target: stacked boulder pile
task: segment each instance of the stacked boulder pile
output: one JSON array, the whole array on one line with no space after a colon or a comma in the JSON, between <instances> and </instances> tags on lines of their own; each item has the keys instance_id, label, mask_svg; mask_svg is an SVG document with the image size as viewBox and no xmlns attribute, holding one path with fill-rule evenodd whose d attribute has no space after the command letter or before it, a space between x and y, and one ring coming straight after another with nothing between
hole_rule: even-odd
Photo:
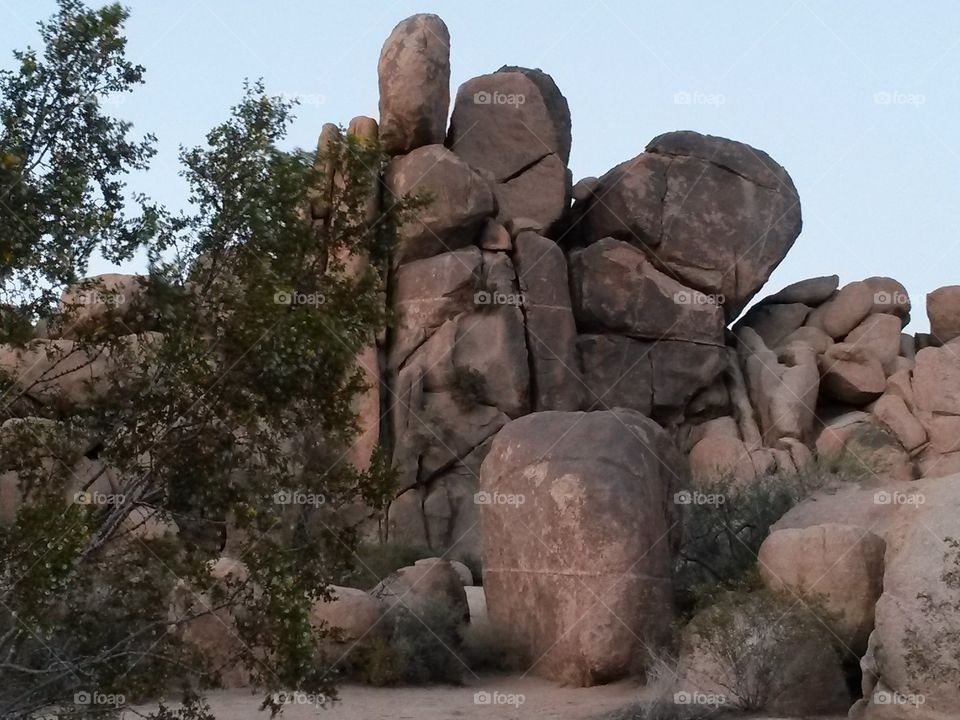
<instances>
[{"instance_id":1,"label":"stacked boulder pile","mask_svg":"<svg viewBox=\"0 0 960 720\"><path fill-rule=\"evenodd\" d=\"M800 197L787 171L765 153L741 142L685 131L655 136L638 155L601 175L574 182L568 166L572 141L570 109L553 79L541 70L509 66L462 83L450 106L450 37L440 17L418 14L399 23L385 43L379 61L380 119L354 118L346 132L381 146L392 156L369 210L373 216L402 194L427 195L431 201L403 226L393 254L386 300L394 322L361 357L371 388L357 403L362 433L351 459L364 466L377 444L387 449L401 480L386 523L389 541L431 547L453 560L484 559L483 581L491 623L507 628L537 673L580 686L605 682L643 668L645 655L663 644L672 614L671 574L680 540L678 493L727 479L742 487L770 475L802 473L820 458L844 458L867 469L867 479L808 498L779 521L760 552L763 581L770 591L822 595L837 619L830 631L863 660L864 697L851 712L862 718L944 718L960 704L958 691L932 672L925 686L907 671L910 638L935 661L944 651L938 640L957 615L931 620L919 590L942 611L955 588L940 540L960 534L960 286L941 288L927 297L930 334L905 334L912 307L906 289L892 278L874 277L841 285L836 275L808 279L753 302L802 231ZM329 619L355 601L362 617L378 617L368 598L339 588L340 605L323 611ZM0 347L0 365L16 374L37 359ZM50 380L67 390L100 366L89 363ZM927 699L920 708L883 700L921 694ZM323 225L330 209L316 202L311 221ZM31 390L42 401L45 385L30 374ZM321 135L320 150L339 130L328 124ZM378 591L381 605L397 592L386 586ZM43 343L70 343L49 330Z\"/></svg>"}]
</instances>

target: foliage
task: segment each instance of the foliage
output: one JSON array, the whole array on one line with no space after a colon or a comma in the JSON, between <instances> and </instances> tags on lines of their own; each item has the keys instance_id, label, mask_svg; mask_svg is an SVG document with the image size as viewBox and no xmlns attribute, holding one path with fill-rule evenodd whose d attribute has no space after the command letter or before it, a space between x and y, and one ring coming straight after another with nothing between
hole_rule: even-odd
<instances>
[{"instance_id":1,"label":"foliage","mask_svg":"<svg viewBox=\"0 0 960 720\"><path fill-rule=\"evenodd\" d=\"M745 485L728 478L701 486L699 497L713 497L713 502L696 502L683 506L683 538L675 572L675 585L680 605L689 610L693 607L696 596L712 586L727 590L742 589L744 585L750 586L751 573L755 572L757 555L773 524L795 505L827 481L830 470L818 465L806 472L789 475L771 475Z\"/></svg>"},{"instance_id":2,"label":"foliage","mask_svg":"<svg viewBox=\"0 0 960 720\"><path fill-rule=\"evenodd\" d=\"M131 327L126 308L103 302L96 322L74 327L71 343L30 344L49 348L47 382L83 360L102 363L99 378L82 392L40 395L37 379L7 378L0 457L20 483L15 515L0 524L0 717L23 717L47 707L70 707L76 716L75 695L91 692L133 703L181 685L198 692L219 679L203 648L185 642L184 628L212 613L230 613L237 621L223 632L235 636L254 685L266 692L294 689L334 696L330 675L309 622L310 605L326 596L331 578L348 566L357 531L323 521L357 498L382 498L393 480L386 462L361 472L343 460L358 428L351 401L366 386L354 359L384 324L384 263L398 225L413 203L402 198L380 216L368 211L386 155L348 135L322 156L278 149L293 115L289 102L267 96L261 84L250 85L227 121L210 131L205 145L181 153L192 209L177 216L155 208L139 226L122 218L117 173L139 166L149 151L124 139L129 125L102 117L91 97L123 90L140 79L141 69L126 62L120 29L127 14L113 6L94 12L71 0L62 0L60 12L44 29L45 54L23 53L19 75L3 75L4 152L15 156L0 178L8 192L0 225L0 248L24 305L36 317L57 286L73 280L95 248L127 254L141 241L151 266L143 289L151 321ZM307 209L323 165L335 167L339 181L326 187L328 214L314 222ZM226 579L212 576L225 542L246 572ZM159 717L202 718L208 712L199 700L176 712L161 708ZM172 593L208 602L170 603ZM368 259L358 270L347 267L350 256ZM18 216L30 230L14 230Z\"/></svg>"},{"instance_id":3,"label":"foliage","mask_svg":"<svg viewBox=\"0 0 960 720\"><path fill-rule=\"evenodd\" d=\"M904 642L906 666L912 676L945 686L960 687L960 628L955 620L960 614L960 542L955 538L949 537L944 539L947 549L944 555L944 570L940 578L948 593L946 599L936 600L926 591L917 594L917 598L921 603L921 611L927 626L938 628L937 636L921 638L914 628L907 628Z\"/></svg>"},{"instance_id":4,"label":"foliage","mask_svg":"<svg viewBox=\"0 0 960 720\"><path fill-rule=\"evenodd\" d=\"M97 249L113 260L127 259L150 227L152 215L149 207L141 218L125 218L124 174L145 168L153 152L153 136L137 141L130 138L131 124L106 115L100 107L106 99L127 93L142 82L144 69L127 61L122 30L128 12L116 3L89 11L80 0L59 0L59 11L52 19L39 25L44 49L15 52L17 71L0 71L0 303L6 307L0 338L23 341L33 319L48 315L60 287L78 278Z\"/></svg>"},{"instance_id":5,"label":"foliage","mask_svg":"<svg viewBox=\"0 0 960 720\"><path fill-rule=\"evenodd\" d=\"M697 649L714 661L709 672L709 680L723 689L734 706L746 711L762 711L784 693L802 686L808 679L800 669L812 666L816 659L806 663L797 660L830 645L819 641L824 637L822 627L813 614L804 608L789 605L772 593L759 590L749 593L727 593L717 597L711 606L692 621L688 629L697 640Z\"/></svg>"},{"instance_id":6,"label":"foliage","mask_svg":"<svg viewBox=\"0 0 960 720\"><path fill-rule=\"evenodd\" d=\"M376 686L391 686L405 684L447 683L458 684L462 681L462 672L467 666L463 658L463 617L446 603L436 600L417 610L399 603L391 608L384 619L387 629L386 637L378 637L352 648L341 664L340 671L352 680Z\"/></svg>"},{"instance_id":7,"label":"foliage","mask_svg":"<svg viewBox=\"0 0 960 720\"><path fill-rule=\"evenodd\" d=\"M425 546L386 542L388 543L364 543L358 546L352 560L334 580L334 584L369 590L373 588L380 582L401 568L413 565L417 560L437 556L438 551Z\"/></svg>"}]
</instances>

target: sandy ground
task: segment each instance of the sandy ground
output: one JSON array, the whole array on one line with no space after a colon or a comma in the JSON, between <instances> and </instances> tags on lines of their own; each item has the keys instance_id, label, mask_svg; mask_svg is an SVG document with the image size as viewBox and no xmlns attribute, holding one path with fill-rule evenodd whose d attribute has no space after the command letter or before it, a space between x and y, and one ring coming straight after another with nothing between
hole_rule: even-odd
<instances>
[{"instance_id":1,"label":"sandy ground","mask_svg":"<svg viewBox=\"0 0 960 720\"><path fill-rule=\"evenodd\" d=\"M302 720L319 717L331 720L508 720L523 718L541 718L545 720L591 720L635 702L641 695L641 689L634 680L598 687L577 689L565 688L539 678L511 676L490 676L472 680L461 687L439 686L392 688L377 688L355 685L345 685L340 688L340 701L326 709L317 708L308 697L294 697L285 709L283 717L287 720ZM207 698L218 720L268 720L270 714L257 712L261 699L241 690L213 692Z\"/></svg>"},{"instance_id":2,"label":"sandy ground","mask_svg":"<svg viewBox=\"0 0 960 720\"><path fill-rule=\"evenodd\" d=\"M644 689L633 680L590 688L564 688L540 678L512 676L490 676L472 680L461 687L439 686L392 688L375 688L357 685L345 685L340 688L340 701L326 709L319 707L309 697L294 697L284 712L284 720L304 720L318 717L331 720L515 720L530 718L549 720L598 720L609 713L626 707L644 698ZM270 714L257 711L261 700L241 689L212 693L207 697L217 720L268 720ZM816 720L845 720L842 716ZM768 720L757 716L751 720Z\"/></svg>"}]
</instances>

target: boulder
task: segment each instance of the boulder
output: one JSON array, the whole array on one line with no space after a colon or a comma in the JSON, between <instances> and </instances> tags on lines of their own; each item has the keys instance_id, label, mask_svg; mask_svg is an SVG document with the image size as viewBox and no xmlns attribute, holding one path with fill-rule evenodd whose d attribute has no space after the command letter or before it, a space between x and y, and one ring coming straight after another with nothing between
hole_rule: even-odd
<instances>
[{"instance_id":1,"label":"boulder","mask_svg":"<svg viewBox=\"0 0 960 720\"><path fill-rule=\"evenodd\" d=\"M316 601L311 608L309 618L310 624L313 629L330 632L330 639L337 645L348 644L350 649L363 640L372 640L382 636L385 628L381 625L382 611L380 603L363 590L348 587L330 586L330 598Z\"/></svg>"},{"instance_id":2,"label":"boulder","mask_svg":"<svg viewBox=\"0 0 960 720\"><path fill-rule=\"evenodd\" d=\"M904 286L893 278L876 276L868 278L862 281L874 291L874 303L872 312L891 314L901 319L904 326L909 322L911 307L911 302L908 294Z\"/></svg>"},{"instance_id":3,"label":"boulder","mask_svg":"<svg viewBox=\"0 0 960 720\"><path fill-rule=\"evenodd\" d=\"M729 483L735 486L748 485L757 478L757 473L748 448L740 438L725 436L708 436L698 441L692 448L689 455L689 461L691 477L698 486L703 487L718 483Z\"/></svg>"},{"instance_id":4,"label":"boulder","mask_svg":"<svg viewBox=\"0 0 960 720\"><path fill-rule=\"evenodd\" d=\"M822 306L822 312L819 316L820 328L833 338L838 339L843 338L873 311L876 292L866 282L852 282L842 288L837 295Z\"/></svg>"},{"instance_id":5,"label":"boulder","mask_svg":"<svg viewBox=\"0 0 960 720\"><path fill-rule=\"evenodd\" d=\"M503 225L491 219L487 221L480 238L479 245L484 250L505 252L509 252L512 248L512 240L510 234Z\"/></svg>"},{"instance_id":6,"label":"boulder","mask_svg":"<svg viewBox=\"0 0 960 720\"><path fill-rule=\"evenodd\" d=\"M845 337L844 342L848 344L865 350L878 359L887 375L892 374L895 366L895 361L900 352L901 319L893 315L882 313L876 313L870 315L864 320Z\"/></svg>"},{"instance_id":7,"label":"boulder","mask_svg":"<svg viewBox=\"0 0 960 720\"><path fill-rule=\"evenodd\" d=\"M582 385L579 375L576 353L577 330L571 305L566 257L554 241L532 232L521 232L516 239L514 257L516 272L523 301L523 311L535 393L533 405L535 411L552 410L574 410L579 408Z\"/></svg>"},{"instance_id":8,"label":"boulder","mask_svg":"<svg viewBox=\"0 0 960 720\"><path fill-rule=\"evenodd\" d=\"M927 434L923 426L911 413L902 398L894 394L886 393L877 400L871 411L878 421L891 430L907 451L913 451L925 443L927 439Z\"/></svg>"},{"instance_id":9,"label":"boulder","mask_svg":"<svg viewBox=\"0 0 960 720\"><path fill-rule=\"evenodd\" d=\"M960 704L960 674L956 654L960 624L960 561L955 538L960 537L960 476L914 482L914 494L925 501L900 509L895 527L888 533L883 592L876 605L876 621L867 656L862 660L864 697L851 712L851 716L868 720L943 720L954 717Z\"/></svg>"},{"instance_id":10,"label":"boulder","mask_svg":"<svg viewBox=\"0 0 960 720\"><path fill-rule=\"evenodd\" d=\"M463 84L458 91L446 144L466 161L491 177L499 204L501 221L522 217L535 220L544 230L554 224L569 205L571 179L567 167L571 142L569 110L565 99L550 76L539 70L505 66L495 73L474 78Z\"/></svg>"},{"instance_id":11,"label":"boulder","mask_svg":"<svg viewBox=\"0 0 960 720\"><path fill-rule=\"evenodd\" d=\"M842 471L859 475L871 475L881 481L911 481L914 477L914 469L909 455L893 434L872 421L861 421L839 427L835 426L825 428L815 442L820 459L840 464Z\"/></svg>"},{"instance_id":12,"label":"boulder","mask_svg":"<svg viewBox=\"0 0 960 720\"><path fill-rule=\"evenodd\" d=\"M803 304L813 308L831 298L839 286L839 275L832 275L806 279L791 284L774 294L763 299L761 304Z\"/></svg>"},{"instance_id":13,"label":"boulder","mask_svg":"<svg viewBox=\"0 0 960 720\"><path fill-rule=\"evenodd\" d=\"M495 200L487 182L459 157L441 145L434 144L422 147L391 161L384 175L384 184L388 193L396 198L407 196L429 196L430 200L425 206L415 209L410 219L400 228L398 244L394 251L394 261L399 264L428 257L470 246L478 239L487 220L495 212Z\"/></svg>"},{"instance_id":14,"label":"boulder","mask_svg":"<svg viewBox=\"0 0 960 720\"><path fill-rule=\"evenodd\" d=\"M832 338L819 328L808 326L804 326L792 332L781 341L780 347L784 347L796 342L803 342L810 346L818 354L823 354L834 342ZM770 349L777 349L777 347L773 347Z\"/></svg>"},{"instance_id":15,"label":"boulder","mask_svg":"<svg viewBox=\"0 0 960 720\"><path fill-rule=\"evenodd\" d=\"M472 573L468 567L464 563L457 561L450 561L451 566L456 572L465 588L475 585ZM471 618L473 613L471 612Z\"/></svg>"},{"instance_id":16,"label":"boulder","mask_svg":"<svg viewBox=\"0 0 960 720\"><path fill-rule=\"evenodd\" d=\"M570 254L571 284L575 316L581 329L613 331L639 339L655 340L668 339L683 340L723 346L723 309L708 296L684 286L655 268L642 251L625 242L607 238Z\"/></svg>"},{"instance_id":17,"label":"boulder","mask_svg":"<svg viewBox=\"0 0 960 720\"><path fill-rule=\"evenodd\" d=\"M441 604L449 608L466 622L469 622L469 611L463 583L457 572L448 561L438 558L428 558L416 561L414 565L399 569L386 578L370 591L370 595L378 601L385 612L389 612L398 606L405 608L422 618L434 604Z\"/></svg>"},{"instance_id":18,"label":"boulder","mask_svg":"<svg viewBox=\"0 0 960 720\"><path fill-rule=\"evenodd\" d=\"M649 416L652 410L653 401L651 344L618 335L580 335L577 339L577 347L585 390L583 394L583 409L588 410L612 409L616 407L628 408Z\"/></svg>"},{"instance_id":19,"label":"boulder","mask_svg":"<svg viewBox=\"0 0 960 720\"><path fill-rule=\"evenodd\" d=\"M443 143L449 106L450 56L450 41L448 29L440 17L432 14L417 14L402 21L394 29L383 45L378 65L380 124L380 139L386 152L396 155L406 154L422 146Z\"/></svg>"},{"instance_id":20,"label":"boulder","mask_svg":"<svg viewBox=\"0 0 960 720\"><path fill-rule=\"evenodd\" d=\"M411 262L399 268L395 276L393 303L395 318L394 338L390 353L390 366L397 369L410 355L419 346L447 321L474 307L474 297L480 282L482 267L482 255L476 247L461 250Z\"/></svg>"},{"instance_id":21,"label":"boulder","mask_svg":"<svg viewBox=\"0 0 960 720\"><path fill-rule=\"evenodd\" d=\"M81 281L66 288L61 295L59 306L59 314L48 321L46 335L50 339L59 338L74 339L82 332L97 332L105 322L111 321L117 325L112 331L124 335L153 330L153 320L146 306L147 276L122 274L102 274Z\"/></svg>"},{"instance_id":22,"label":"boulder","mask_svg":"<svg viewBox=\"0 0 960 720\"><path fill-rule=\"evenodd\" d=\"M939 348L930 347L922 349L917 353L915 366L913 370L911 388L918 413L924 413L946 415L960 415L960 362L958 362L957 350L951 346Z\"/></svg>"},{"instance_id":23,"label":"boulder","mask_svg":"<svg viewBox=\"0 0 960 720\"><path fill-rule=\"evenodd\" d=\"M942 287L928 294L926 300L926 309L930 324L931 334L939 343L944 344L960 336L960 285Z\"/></svg>"},{"instance_id":24,"label":"boulder","mask_svg":"<svg viewBox=\"0 0 960 720\"><path fill-rule=\"evenodd\" d=\"M601 177L595 195L603 201L588 199L584 214L584 235L588 243L612 236L649 250L682 283L713 297L724 306L727 320L735 318L753 297L786 254L801 230L800 200L787 172L766 154L742 143L692 132L672 132L655 138L641 155L616 167Z\"/></svg>"},{"instance_id":25,"label":"boulder","mask_svg":"<svg viewBox=\"0 0 960 720\"><path fill-rule=\"evenodd\" d=\"M850 343L837 343L829 348L819 359L822 387L825 394L845 404L856 406L864 406L881 395L887 386L883 368L879 360L868 350Z\"/></svg>"},{"instance_id":26,"label":"boulder","mask_svg":"<svg viewBox=\"0 0 960 720\"><path fill-rule=\"evenodd\" d=\"M882 591L885 543L879 536L854 525L824 524L800 529L784 529L774 532L763 542L758 555L760 574L765 586L772 591L786 596L789 601L799 601L818 614L844 647L861 656L866 650L868 638L874 623L874 606Z\"/></svg>"},{"instance_id":27,"label":"boulder","mask_svg":"<svg viewBox=\"0 0 960 720\"><path fill-rule=\"evenodd\" d=\"M767 347L772 348L778 347L791 333L800 329L810 311L810 307L800 303L778 304L764 304L753 305L736 324L735 330L745 327L749 327L761 337Z\"/></svg>"},{"instance_id":28,"label":"boulder","mask_svg":"<svg viewBox=\"0 0 960 720\"><path fill-rule=\"evenodd\" d=\"M586 413L540 412L513 421L498 434L481 469L481 491L489 501L481 505L484 551L484 585L491 622L516 641L521 654L536 674L580 687L615 680L638 668L644 646L658 647L665 639L663 618L671 615L671 551L676 510L671 501L673 488L685 485L685 464L665 432L651 420L634 411L621 409Z\"/></svg>"}]
</instances>

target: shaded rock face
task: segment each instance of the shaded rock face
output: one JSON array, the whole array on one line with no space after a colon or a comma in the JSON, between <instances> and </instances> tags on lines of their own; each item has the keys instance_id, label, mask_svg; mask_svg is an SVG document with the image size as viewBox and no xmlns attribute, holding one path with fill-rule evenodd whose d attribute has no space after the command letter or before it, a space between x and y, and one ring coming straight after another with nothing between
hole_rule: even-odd
<instances>
[{"instance_id":1,"label":"shaded rock face","mask_svg":"<svg viewBox=\"0 0 960 720\"><path fill-rule=\"evenodd\" d=\"M406 19L396 26L382 48L378 68L380 99L380 139L386 151L392 154L405 154L421 146L443 142L449 104L450 56L450 39L447 27L437 15L419 14Z\"/></svg>"},{"instance_id":2,"label":"shaded rock face","mask_svg":"<svg viewBox=\"0 0 960 720\"><path fill-rule=\"evenodd\" d=\"M801 230L800 200L789 175L766 154L741 143L691 132L675 132L656 137L641 155L614 168L601 178L595 193L603 202L588 200L584 210L585 240L590 243L611 235L642 248L658 264L687 285L711 296L721 296L727 319L736 317L783 259Z\"/></svg>"},{"instance_id":3,"label":"shaded rock face","mask_svg":"<svg viewBox=\"0 0 960 720\"><path fill-rule=\"evenodd\" d=\"M481 518L485 560L484 583L491 622L515 638L538 675L577 685L590 685L627 675L641 656L639 638L654 647L663 640L662 618L669 615L671 550L674 528L671 488L684 485L684 464L665 432L637 411L620 410L585 413L539 412L513 421L498 434L481 469Z\"/></svg>"},{"instance_id":4,"label":"shaded rock face","mask_svg":"<svg viewBox=\"0 0 960 720\"><path fill-rule=\"evenodd\" d=\"M501 217L525 217L537 221L542 228L548 228L559 219L569 203L571 181L567 169L571 143L571 124L568 104L551 77L539 70L505 66L495 73L471 79L458 88L446 145L468 163L490 177L501 208Z\"/></svg>"}]
</instances>

